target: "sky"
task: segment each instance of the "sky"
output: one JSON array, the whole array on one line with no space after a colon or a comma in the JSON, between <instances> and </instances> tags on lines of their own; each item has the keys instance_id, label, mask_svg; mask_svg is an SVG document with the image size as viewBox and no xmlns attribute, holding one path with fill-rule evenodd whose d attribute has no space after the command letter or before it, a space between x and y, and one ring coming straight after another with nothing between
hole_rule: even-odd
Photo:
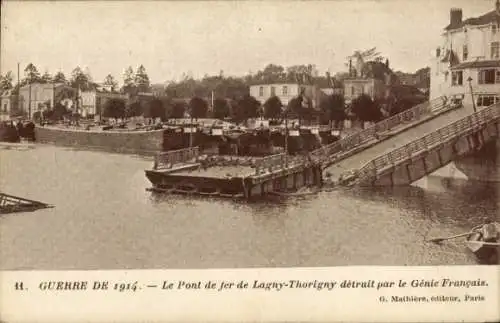
<instances>
[{"instance_id":1,"label":"sky","mask_svg":"<svg viewBox=\"0 0 500 323\"><path fill-rule=\"evenodd\" d=\"M224 74L240 76L263 69L269 63L287 66L302 64L315 64L320 74L345 71L346 57L355 51L376 47L383 56L389 58L392 69L410 72L429 65L435 48L441 44L440 35L449 21L449 12L452 7L462 8L464 18L473 17L493 10L495 0L344 0L322 1L114 1L23 1L2 0L0 73L12 71L17 78L17 64L20 63L22 79L24 67L31 61L42 74L46 71L53 74L61 70L68 77L75 67L87 68L96 82L102 82L107 74L112 74L121 84L123 72L128 66L137 67L143 63L152 83L162 83L179 79L185 74L198 78L206 74L214 75L223 70Z\"/></svg>"}]
</instances>

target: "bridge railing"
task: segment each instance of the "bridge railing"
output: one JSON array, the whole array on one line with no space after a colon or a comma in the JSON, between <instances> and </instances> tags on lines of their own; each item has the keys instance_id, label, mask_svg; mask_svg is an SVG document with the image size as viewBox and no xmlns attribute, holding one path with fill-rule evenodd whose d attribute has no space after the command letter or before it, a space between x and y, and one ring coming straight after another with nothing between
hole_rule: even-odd
<instances>
[{"instance_id":1,"label":"bridge railing","mask_svg":"<svg viewBox=\"0 0 500 323\"><path fill-rule=\"evenodd\" d=\"M328 145L322 147L311 152L312 159L323 161L340 152L348 151L372 139L377 135L389 130L403 123L418 120L435 110L443 109L446 105L448 101L443 97L439 97L431 101L425 102L391 117L383 120L366 129L362 130Z\"/></svg>"},{"instance_id":2,"label":"bridge railing","mask_svg":"<svg viewBox=\"0 0 500 323\"><path fill-rule=\"evenodd\" d=\"M264 157L256 161L255 166L255 174L258 175L262 174L268 171L271 172L285 167L286 158L286 154L284 153L280 153L282 154L278 154Z\"/></svg>"},{"instance_id":3,"label":"bridge railing","mask_svg":"<svg viewBox=\"0 0 500 323\"><path fill-rule=\"evenodd\" d=\"M255 175L260 175L266 173L271 173L280 170L296 166L301 164L305 164L309 161L309 157L307 155L295 156L288 156L284 153L268 156L261 158L255 161Z\"/></svg>"},{"instance_id":4,"label":"bridge railing","mask_svg":"<svg viewBox=\"0 0 500 323\"><path fill-rule=\"evenodd\" d=\"M198 158L199 156L199 147L191 147L183 149L164 152L158 154L155 158L153 169L157 170L164 169L168 169L172 168L175 164L179 164L188 162Z\"/></svg>"},{"instance_id":5,"label":"bridge railing","mask_svg":"<svg viewBox=\"0 0 500 323\"><path fill-rule=\"evenodd\" d=\"M500 104L497 103L452 123L424 136L381 156L377 157L366 164L358 170L358 178L362 180L371 177L375 177L380 169L390 166L402 161L410 159L415 154L427 150L435 145L443 143L452 138L457 138L475 128L480 127L492 120L500 119Z\"/></svg>"}]
</instances>

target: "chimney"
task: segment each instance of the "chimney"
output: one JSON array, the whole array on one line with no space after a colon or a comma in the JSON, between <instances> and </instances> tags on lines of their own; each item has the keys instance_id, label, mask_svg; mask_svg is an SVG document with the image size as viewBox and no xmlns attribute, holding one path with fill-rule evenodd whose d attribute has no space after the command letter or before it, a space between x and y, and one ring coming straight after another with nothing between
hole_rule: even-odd
<instances>
[{"instance_id":1,"label":"chimney","mask_svg":"<svg viewBox=\"0 0 500 323\"><path fill-rule=\"evenodd\" d=\"M389 68L389 61L387 58L385 64L386 68Z\"/></svg>"},{"instance_id":2,"label":"chimney","mask_svg":"<svg viewBox=\"0 0 500 323\"><path fill-rule=\"evenodd\" d=\"M352 59L349 59L349 75L351 78L352 74Z\"/></svg>"},{"instance_id":3,"label":"chimney","mask_svg":"<svg viewBox=\"0 0 500 323\"><path fill-rule=\"evenodd\" d=\"M455 28L459 26L462 22L462 9L458 8L452 8L450 11L450 24L451 28Z\"/></svg>"},{"instance_id":4,"label":"chimney","mask_svg":"<svg viewBox=\"0 0 500 323\"><path fill-rule=\"evenodd\" d=\"M497 0L495 4L496 13L500 15L500 0Z\"/></svg>"}]
</instances>

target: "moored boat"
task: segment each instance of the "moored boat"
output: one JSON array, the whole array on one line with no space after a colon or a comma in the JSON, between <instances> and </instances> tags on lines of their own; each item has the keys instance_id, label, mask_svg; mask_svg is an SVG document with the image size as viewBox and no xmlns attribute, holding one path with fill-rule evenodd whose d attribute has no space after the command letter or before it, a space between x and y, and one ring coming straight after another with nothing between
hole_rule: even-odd
<instances>
[{"instance_id":1,"label":"moored boat","mask_svg":"<svg viewBox=\"0 0 500 323\"><path fill-rule=\"evenodd\" d=\"M488 263L492 263L496 264L499 260L500 248L500 224L497 222L493 222L482 225L473 228L471 236L470 234L466 241L466 245L471 252L482 262Z\"/></svg>"}]
</instances>

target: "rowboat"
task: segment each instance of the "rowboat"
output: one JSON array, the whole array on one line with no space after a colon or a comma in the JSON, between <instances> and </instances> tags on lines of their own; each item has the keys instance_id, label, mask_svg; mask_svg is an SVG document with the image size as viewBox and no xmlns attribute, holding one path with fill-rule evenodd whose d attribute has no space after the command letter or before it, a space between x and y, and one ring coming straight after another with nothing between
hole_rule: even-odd
<instances>
[{"instance_id":1,"label":"rowboat","mask_svg":"<svg viewBox=\"0 0 500 323\"><path fill-rule=\"evenodd\" d=\"M490 263L498 263L500 251L500 224L497 222L493 222L482 225L476 227L472 229L472 234L468 236L468 237L465 243L468 248L480 261Z\"/></svg>"},{"instance_id":2,"label":"rowboat","mask_svg":"<svg viewBox=\"0 0 500 323\"><path fill-rule=\"evenodd\" d=\"M54 206L41 202L37 201L10 195L0 192L0 214L12 213L21 212L29 212L45 208L51 208Z\"/></svg>"}]
</instances>

